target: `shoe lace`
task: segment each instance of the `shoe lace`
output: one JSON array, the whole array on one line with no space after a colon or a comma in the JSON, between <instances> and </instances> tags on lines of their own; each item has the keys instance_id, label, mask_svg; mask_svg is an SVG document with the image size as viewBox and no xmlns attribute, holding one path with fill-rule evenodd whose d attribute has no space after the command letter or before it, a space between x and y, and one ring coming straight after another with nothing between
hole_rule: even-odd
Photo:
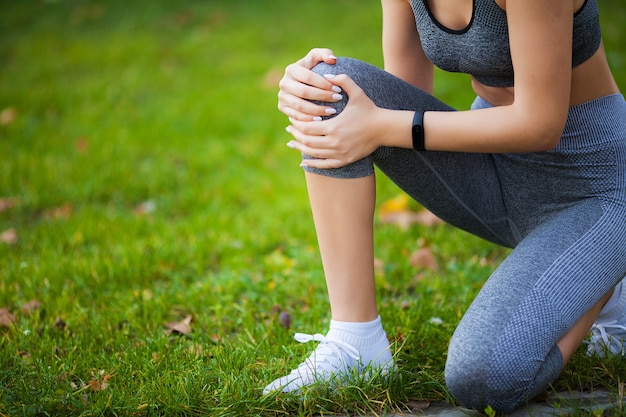
<instances>
[{"instance_id":1,"label":"shoe lace","mask_svg":"<svg viewBox=\"0 0 626 417\"><path fill-rule=\"evenodd\" d=\"M591 328L591 332L592 332L590 344L594 344L597 345L602 344L607 347L614 346L617 342L618 346L624 342L619 340L622 339L611 334L611 330L614 331L626 333L626 326L619 324L617 320L607 322L599 323L594 323Z\"/></svg>"},{"instance_id":2,"label":"shoe lace","mask_svg":"<svg viewBox=\"0 0 626 417\"><path fill-rule=\"evenodd\" d=\"M305 369L310 372L314 372L319 368L324 372L340 370L341 366L345 364L345 355L358 362L360 359L360 353L354 346L342 341L334 339L330 339L319 333L313 334L296 333L293 338L300 343L306 343L312 341L320 342L320 344L306 361L301 364L296 371L301 371ZM323 364L330 365L330 368L325 366L317 366Z\"/></svg>"}]
</instances>

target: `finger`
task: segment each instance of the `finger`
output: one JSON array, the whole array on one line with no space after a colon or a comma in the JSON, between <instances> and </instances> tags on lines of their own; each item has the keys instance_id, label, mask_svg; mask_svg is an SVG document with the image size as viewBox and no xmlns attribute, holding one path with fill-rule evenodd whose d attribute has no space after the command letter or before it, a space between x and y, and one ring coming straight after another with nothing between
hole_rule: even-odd
<instances>
[{"instance_id":1,"label":"finger","mask_svg":"<svg viewBox=\"0 0 626 417\"><path fill-rule=\"evenodd\" d=\"M288 97L286 96L279 99L278 108L280 111L294 121L308 122L315 121L321 121L324 116L328 116L336 113L336 110L331 107L321 105L293 96Z\"/></svg>"},{"instance_id":2,"label":"finger","mask_svg":"<svg viewBox=\"0 0 626 417\"><path fill-rule=\"evenodd\" d=\"M311 69L320 62L324 62L331 65L336 63L337 59L334 54L332 50L327 48L314 48L303 58L299 61L307 68Z\"/></svg>"},{"instance_id":3,"label":"finger","mask_svg":"<svg viewBox=\"0 0 626 417\"><path fill-rule=\"evenodd\" d=\"M362 91L361 87L352 80L348 75L344 74L335 75L331 74L327 74L323 77L335 86L340 88L349 96L361 93Z\"/></svg>"},{"instance_id":4,"label":"finger","mask_svg":"<svg viewBox=\"0 0 626 417\"><path fill-rule=\"evenodd\" d=\"M332 121L326 121L322 122L322 120L302 121L290 118L291 125L290 130L291 128L296 135L302 134L306 140L310 137L316 138L331 135L333 131L333 125ZM318 140L316 143L320 142Z\"/></svg>"},{"instance_id":5,"label":"finger","mask_svg":"<svg viewBox=\"0 0 626 417\"><path fill-rule=\"evenodd\" d=\"M343 100L344 96L340 87L332 84L323 79L330 87L326 88L311 85L306 82L290 78L285 78L279 82L279 99L291 100L293 96L304 99L330 103Z\"/></svg>"},{"instance_id":6,"label":"finger","mask_svg":"<svg viewBox=\"0 0 626 417\"><path fill-rule=\"evenodd\" d=\"M307 135L297 129L292 124L286 128L286 131L292 135L293 139L288 142L287 146L293 149L295 149L307 155L317 158L327 158L332 156L333 150L328 145L328 141L326 137L322 136Z\"/></svg>"},{"instance_id":7,"label":"finger","mask_svg":"<svg viewBox=\"0 0 626 417\"><path fill-rule=\"evenodd\" d=\"M283 77L279 83L279 89L310 100L329 101L337 101L332 99L333 94L342 92L341 87L335 85L328 80L322 75L316 73L309 69L297 64L290 64L287 68Z\"/></svg>"},{"instance_id":8,"label":"finger","mask_svg":"<svg viewBox=\"0 0 626 417\"><path fill-rule=\"evenodd\" d=\"M297 151L312 158L319 159L325 159L331 156L327 150L309 147L295 140L287 142L288 147Z\"/></svg>"}]
</instances>

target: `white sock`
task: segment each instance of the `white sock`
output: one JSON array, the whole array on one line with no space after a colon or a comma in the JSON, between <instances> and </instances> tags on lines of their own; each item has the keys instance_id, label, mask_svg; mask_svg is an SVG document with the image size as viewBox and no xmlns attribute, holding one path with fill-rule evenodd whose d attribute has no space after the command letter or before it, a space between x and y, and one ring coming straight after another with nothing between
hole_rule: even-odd
<instances>
[{"instance_id":1,"label":"white sock","mask_svg":"<svg viewBox=\"0 0 626 417\"><path fill-rule=\"evenodd\" d=\"M380 364L384 364L391 360L391 354L388 339L382 325L380 316L375 320L368 322L346 322L331 320L330 329L326 337L333 339L337 339L350 344L359 350L363 364L367 365L372 362Z\"/></svg>"},{"instance_id":2,"label":"white sock","mask_svg":"<svg viewBox=\"0 0 626 417\"><path fill-rule=\"evenodd\" d=\"M616 286L612 295L602 309L598 317L597 321L606 321L617 320L626 314L626 286L623 279Z\"/></svg>"}]
</instances>

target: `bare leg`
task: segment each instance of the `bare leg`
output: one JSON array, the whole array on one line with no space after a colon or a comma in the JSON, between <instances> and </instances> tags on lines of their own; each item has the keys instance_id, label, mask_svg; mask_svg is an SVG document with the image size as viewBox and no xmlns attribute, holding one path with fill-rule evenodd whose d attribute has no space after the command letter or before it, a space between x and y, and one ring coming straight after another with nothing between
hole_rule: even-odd
<instances>
[{"instance_id":1,"label":"bare leg","mask_svg":"<svg viewBox=\"0 0 626 417\"><path fill-rule=\"evenodd\" d=\"M306 173L306 180L328 291L333 320L352 322L365 322L378 318L374 278L373 221L375 202L375 175L353 179L339 179L310 173Z\"/></svg>"},{"instance_id":2,"label":"bare leg","mask_svg":"<svg viewBox=\"0 0 626 417\"><path fill-rule=\"evenodd\" d=\"M373 369L378 368L384 373L389 372L394 366L388 340L378 315L374 277L373 234L373 218L375 202L375 175L354 179L339 179L306 172L306 178L331 307L332 320L327 336L316 335L298 341L315 340L321 342L311 356L290 373L271 382L264 390L264 395L279 389L285 392L291 392L318 381L334 379L371 365Z\"/></svg>"},{"instance_id":3,"label":"bare leg","mask_svg":"<svg viewBox=\"0 0 626 417\"><path fill-rule=\"evenodd\" d=\"M610 298L614 290L611 290L589 311L557 342L557 346L560 348L563 358L563 365L565 366L569 361L582 342L589 332L592 325L602 309L602 308Z\"/></svg>"}]
</instances>

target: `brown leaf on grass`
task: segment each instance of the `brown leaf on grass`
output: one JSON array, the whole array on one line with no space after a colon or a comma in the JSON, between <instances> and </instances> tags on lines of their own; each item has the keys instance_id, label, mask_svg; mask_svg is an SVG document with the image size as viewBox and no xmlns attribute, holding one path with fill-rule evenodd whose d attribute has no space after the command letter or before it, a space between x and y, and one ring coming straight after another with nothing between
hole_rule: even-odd
<instances>
[{"instance_id":1,"label":"brown leaf on grass","mask_svg":"<svg viewBox=\"0 0 626 417\"><path fill-rule=\"evenodd\" d=\"M143 216L152 213L156 211L156 202L152 200L148 200L146 201L141 203L134 207L134 213L139 216Z\"/></svg>"},{"instance_id":2,"label":"brown leaf on grass","mask_svg":"<svg viewBox=\"0 0 626 417\"><path fill-rule=\"evenodd\" d=\"M77 151L82 153L87 151L88 149L88 142L87 138L83 137L79 137L76 141L75 144L75 148Z\"/></svg>"},{"instance_id":3,"label":"brown leaf on grass","mask_svg":"<svg viewBox=\"0 0 626 417\"><path fill-rule=\"evenodd\" d=\"M62 319L59 317L57 317L54 322L54 327L55 327L62 330L66 328L67 327L67 323Z\"/></svg>"},{"instance_id":4,"label":"brown leaf on grass","mask_svg":"<svg viewBox=\"0 0 626 417\"><path fill-rule=\"evenodd\" d=\"M0 125L7 125L12 123L16 120L17 116L17 110L13 107L9 107L4 109L0 112Z\"/></svg>"},{"instance_id":5,"label":"brown leaf on grass","mask_svg":"<svg viewBox=\"0 0 626 417\"><path fill-rule=\"evenodd\" d=\"M62 205L45 210L42 216L47 219L68 219L72 215L73 211L73 203L66 203Z\"/></svg>"},{"instance_id":6,"label":"brown leaf on grass","mask_svg":"<svg viewBox=\"0 0 626 417\"><path fill-rule=\"evenodd\" d=\"M109 385L108 384L109 379L110 381L111 375L101 370L98 376L96 376L90 380L88 385L93 392L99 392L107 389Z\"/></svg>"},{"instance_id":7,"label":"brown leaf on grass","mask_svg":"<svg viewBox=\"0 0 626 417\"><path fill-rule=\"evenodd\" d=\"M416 223L421 224L427 226L434 226L439 225L444 223L444 221L428 210L424 209L414 214L416 216L414 218Z\"/></svg>"},{"instance_id":8,"label":"brown leaf on grass","mask_svg":"<svg viewBox=\"0 0 626 417\"><path fill-rule=\"evenodd\" d=\"M32 360L31 355L28 351L18 350L16 353L16 354L21 360L23 364L27 365L31 365L33 361Z\"/></svg>"},{"instance_id":9,"label":"brown leaf on grass","mask_svg":"<svg viewBox=\"0 0 626 417\"><path fill-rule=\"evenodd\" d=\"M433 271L437 271L439 267L436 259L429 247L424 247L418 249L410 255L410 263L413 267L417 268L428 269Z\"/></svg>"},{"instance_id":10,"label":"brown leaf on grass","mask_svg":"<svg viewBox=\"0 0 626 417\"><path fill-rule=\"evenodd\" d=\"M281 326L287 329L289 329L291 324L291 319L289 313L283 311L279 314L279 318L278 321L280 325Z\"/></svg>"},{"instance_id":11,"label":"brown leaf on grass","mask_svg":"<svg viewBox=\"0 0 626 417\"><path fill-rule=\"evenodd\" d=\"M18 205L19 204L19 200L17 198L13 198L9 197L10 198L0 198L0 212L2 212L12 208Z\"/></svg>"},{"instance_id":12,"label":"brown leaf on grass","mask_svg":"<svg viewBox=\"0 0 626 417\"><path fill-rule=\"evenodd\" d=\"M408 401L407 405L412 411L417 410L424 410L430 407L430 402L426 401Z\"/></svg>"},{"instance_id":13,"label":"brown leaf on grass","mask_svg":"<svg viewBox=\"0 0 626 417\"><path fill-rule=\"evenodd\" d=\"M182 321L166 323L164 324L167 329L166 332L171 334L172 333L176 334L185 335L191 334L192 331L191 324L193 317L192 315L187 315Z\"/></svg>"},{"instance_id":14,"label":"brown leaf on grass","mask_svg":"<svg viewBox=\"0 0 626 417\"><path fill-rule=\"evenodd\" d=\"M435 226L444 222L431 212L425 209L418 212L411 211L408 206L410 199L406 194L401 194L389 200L382 204L378 210L380 221L384 224L394 224L399 226L402 230L406 230L411 224L421 224L427 226Z\"/></svg>"},{"instance_id":15,"label":"brown leaf on grass","mask_svg":"<svg viewBox=\"0 0 626 417\"><path fill-rule=\"evenodd\" d=\"M375 258L374 261L374 268L377 275L384 275L386 266L385 262L381 259L379 258Z\"/></svg>"},{"instance_id":16,"label":"brown leaf on grass","mask_svg":"<svg viewBox=\"0 0 626 417\"><path fill-rule=\"evenodd\" d=\"M175 23L180 26L187 26L192 18L193 18L193 14L187 11L183 11L175 15L174 18Z\"/></svg>"},{"instance_id":17,"label":"brown leaf on grass","mask_svg":"<svg viewBox=\"0 0 626 417\"><path fill-rule=\"evenodd\" d=\"M383 213L379 215L380 219L383 224L394 224L399 226L402 230L406 230L410 226L414 224L419 224L427 226L436 226L445 222L436 216L431 212L425 209L424 209L419 212L412 212L407 210Z\"/></svg>"},{"instance_id":18,"label":"brown leaf on grass","mask_svg":"<svg viewBox=\"0 0 626 417\"><path fill-rule=\"evenodd\" d=\"M18 235L16 230L13 228L11 228L1 233L0 234L0 242L2 242L9 245L13 245L17 243L18 239Z\"/></svg>"},{"instance_id":19,"label":"brown leaf on grass","mask_svg":"<svg viewBox=\"0 0 626 417\"><path fill-rule=\"evenodd\" d=\"M38 300L34 299L24 304L21 308L22 312L26 315L30 315L41 307L41 303Z\"/></svg>"},{"instance_id":20,"label":"brown leaf on grass","mask_svg":"<svg viewBox=\"0 0 626 417\"><path fill-rule=\"evenodd\" d=\"M97 4L93 5L81 5L74 8L71 15L71 22L75 24L80 24L86 22L91 22L99 20L103 16L106 11L106 7L101 4Z\"/></svg>"},{"instance_id":21,"label":"brown leaf on grass","mask_svg":"<svg viewBox=\"0 0 626 417\"><path fill-rule=\"evenodd\" d=\"M8 308L4 308L0 309L0 328L9 328L16 323L16 319L14 315L9 312Z\"/></svg>"}]
</instances>

